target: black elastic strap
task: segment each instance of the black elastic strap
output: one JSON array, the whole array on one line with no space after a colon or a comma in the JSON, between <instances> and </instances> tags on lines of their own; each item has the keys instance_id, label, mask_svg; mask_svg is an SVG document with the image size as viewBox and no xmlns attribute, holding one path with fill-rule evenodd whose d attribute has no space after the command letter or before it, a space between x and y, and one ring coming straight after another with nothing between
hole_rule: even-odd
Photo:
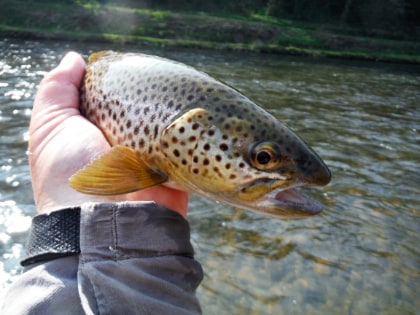
<instances>
[{"instance_id":1,"label":"black elastic strap","mask_svg":"<svg viewBox=\"0 0 420 315\"><path fill-rule=\"evenodd\" d=\"M48 214L43 214L35 216L32 220L32 225L30 230L26 253L26 258L21 261L21 266L27 266L31 264L39 262L67 256L79 254L80 250L79 236L80 230L80 207L74 207L52 212Z\"/></svg>"}]
</instances>

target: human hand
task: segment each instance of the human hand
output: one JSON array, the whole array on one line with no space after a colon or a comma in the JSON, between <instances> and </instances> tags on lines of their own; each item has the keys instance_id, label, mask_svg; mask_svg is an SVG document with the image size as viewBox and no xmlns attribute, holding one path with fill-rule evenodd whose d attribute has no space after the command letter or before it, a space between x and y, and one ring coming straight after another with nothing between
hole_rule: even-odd
<instances>
[{"instance_id":1,"label":"human hand","mask_svg":"<svg viewBox=\"0 0 420 315\"><path fill-rule=\"evenodd\" d=\"M80 55L70 52L64 57L59 66L47 74L40 83L34 103L30 126L29 153L29 160L35 201L39 214L74 206L78 206L85 202L149 201L154 201L159 204L175 211L186 217L188 202L188 193L162 186L162 185L129 194L114 196L93 196L82 194L72 189L68 183L68 179L75 173L95 158L110 149L110 146L100 130L81 115L79 111L79 88L85 71L85 63Z\"/></svg>"}]
</instances>

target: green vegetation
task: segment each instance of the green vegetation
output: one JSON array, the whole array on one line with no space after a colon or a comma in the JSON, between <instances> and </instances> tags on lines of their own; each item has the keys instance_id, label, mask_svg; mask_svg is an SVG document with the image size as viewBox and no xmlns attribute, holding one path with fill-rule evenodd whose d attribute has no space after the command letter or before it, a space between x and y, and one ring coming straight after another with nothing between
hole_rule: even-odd
<instances>
[{"instance_id":1,"label":"green vegetation","mask_svg":"<svg viewBox=\"0 0 420 315\"><path fill-rule=\"evenodd\" d=\"M399 3L399 0L367 0L358 12L354 5L360 0L327 0L310 2L320 4L319 12L303 0L215 1L207 3L196 1L151 1L152 5L142 1L144 7L138 7L138 1L96 1L92 0L30 1L17 0L13 1L0 0L0 31L2 35L29 38L67 40L115 42L123 44L142 44L219 49L229 49L250 51L293 54L399 62L420 63L420 44L417 30L419 21L411 17L412 13L402 21L400 12L396 14L384 9L379 3ZM374 28L367 27L379 18L375 14L365 15L362 28L359 24L363 17L360 12L366 12L366 4L377 3L380 12L394 23L383 21ZM323 14L329 14L325 23L320 21ZM304 2L313 9L304 8ZM407 32L406 27L411 27L412 31ZM336 7L341 2L342 8ZM174 10L180 7L184 10Z\"/></svg>"}]
</instances>

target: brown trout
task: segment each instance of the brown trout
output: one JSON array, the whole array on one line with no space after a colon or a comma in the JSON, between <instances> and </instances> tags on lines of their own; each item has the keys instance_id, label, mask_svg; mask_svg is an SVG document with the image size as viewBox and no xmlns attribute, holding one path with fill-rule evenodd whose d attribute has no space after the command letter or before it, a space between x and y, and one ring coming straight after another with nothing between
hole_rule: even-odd
<instances>
[{"instance_id":1,"label":"brown trout","mask_svg":"<svg viewBox=\"0 0 420 315\"><path fill-rule=\"evenodd\" d=\"M70 178L70 185L79 192L96 195L111 195L127 193L161 184L194 193L235 206L280 216L298 216L315 214L323 210L320 203L295 191L296 187L310 185L326 185L330 180L330 171L320 158L294 133L277 119L237 91L204 73L184 64L154 56L132 53L119 53L107 51L95 53L90 56L81 92L80 112L100 129L112 146L111 150L98 158Z\"/></svg>"}]
</instances>

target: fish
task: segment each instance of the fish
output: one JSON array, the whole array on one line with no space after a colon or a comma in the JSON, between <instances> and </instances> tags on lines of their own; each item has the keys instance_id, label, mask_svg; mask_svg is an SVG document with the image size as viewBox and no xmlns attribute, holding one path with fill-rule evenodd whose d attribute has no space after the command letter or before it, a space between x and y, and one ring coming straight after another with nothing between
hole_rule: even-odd
<instances>
[{"instance_id":1,"label":"fish","mask_svg":"<svg viewBox=\"0 0 420 315\"><path fill-rule=\"evenodd\" d=\"M252 210L280 217L301 217L319 213L323 208L321 203L295 189L304 186L324 186L330 182L331 174L325 163L304 141L282 122L235 89L203 72L182 63L156 56L129 52L102 51L90 54L80 92L80 113L101 130L111 146L110 150L96 158L69 179L70 186L80 192L93 195L118 195L140 190L162 184L177 189L197 194L235 207Z\"/></svg>"}]
</instances>

